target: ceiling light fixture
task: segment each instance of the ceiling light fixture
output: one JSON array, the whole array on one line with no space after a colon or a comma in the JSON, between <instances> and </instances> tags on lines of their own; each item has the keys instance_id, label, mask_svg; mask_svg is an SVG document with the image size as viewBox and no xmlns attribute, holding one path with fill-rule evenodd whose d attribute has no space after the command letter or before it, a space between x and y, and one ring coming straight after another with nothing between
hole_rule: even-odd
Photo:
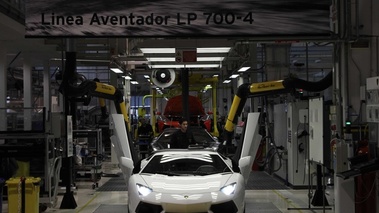
<instances>
[{"instance_id":1,"label":"ceiling light fixture","mask_svg":"<svg viewBox=\"0 0 379 213\"><path fill-rule=\"evenodd\" d=\"M229 52L231 48L229 47L206 47L202 48L196 48L198 54L199 53L227 53ZM140 48L140 49L144 54L161 53L174 53L176 52L176 48Z\"/></svg>"},{"instance_id":2,"label":"ceiling light fixture","mask_svg":"<svg viewBox=\"0 0 379 213\"><path fill-rule=\"evenodd\" d=\"M197 48L197 53L227 53L229 52L231 48L229 47L211 47L213 48L207 47L203 47L205 48Z\"/></svg>"},{"instance_id":3,"label":"ceiling light fixture","mask_svg":"<svg viewBox=\"0 0 379 213\"><path fill-rule=\"evenodd\" d=\"M228 78L232 78L233 79L238 77L240 75L238 74L233 74Z\"/></svg>"},{"instance_id":4,"label":"ceiling light fixture","mask_svg":"<svg viewBox=\"0 0 379 213\"><path fill-rule=\"evenodd\" d=\"M162 68L177 68L175 69L184 68L221 68L221 65L219 64L153 64L148 66L151 68L157 68L155 69Z\"/></svg>"},{"instance_id":5,"label":"ceiling light fixture","mask_svg":"<svg viewBox=\"0 0 379 213\"><path fill-rule=\"evenodd\" d=\"M175 57L147 57L146 59L150 62L175 62ZM212 61L223 61L225 57L197 57L197 61L207 62Z\"/></svg>"},{"instance_id":6,"label":"ceiling light fixture","mask_svg":"<svg viewBox=\"0 0 379 213\"><path fill-rule=\"evenodd\" d=\"M240 68L237 72L244 72L248 70L249 68L250 70L250 66L244 66Z\"/></svg>"},{"instance_id":7,"label":"ceiling light fixture","mask_svg":"<svg viewBox=\"0 0 379 213\"><path fill-rule=\"evenodd\" d=\"M116 73L123 73L123 71L119 68L110 68L110 70Z\"/></svg>"}]
</instances>

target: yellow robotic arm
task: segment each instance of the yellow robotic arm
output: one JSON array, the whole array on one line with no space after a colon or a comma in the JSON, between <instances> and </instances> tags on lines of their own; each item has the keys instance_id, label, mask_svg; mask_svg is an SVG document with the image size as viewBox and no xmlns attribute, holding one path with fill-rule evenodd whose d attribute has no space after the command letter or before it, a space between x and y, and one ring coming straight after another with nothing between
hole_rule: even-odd
<instances>
[{"instance_id":1,"label":"yellow robotic arm","mask_svg":"<svg viewBox=\"0 0 379 213\"><path fill-rule=\"evenodd\" d=\"M224 128L227 134L228 140L229 140L230 135L233 131L238 118L242 112L244 106L246 102L247 98L267 95L285 93L293 91L295 89L302 89L306 91L316 92L324 90L332 85L333 80L331 71L326 77L321 80L317 82L311 82L296 78L290 77L284 80L270 81L266 82L256 83L248 84L250 83L243 84L238 88L237 93L234 97Z\"/></svg>"}]
</instances>

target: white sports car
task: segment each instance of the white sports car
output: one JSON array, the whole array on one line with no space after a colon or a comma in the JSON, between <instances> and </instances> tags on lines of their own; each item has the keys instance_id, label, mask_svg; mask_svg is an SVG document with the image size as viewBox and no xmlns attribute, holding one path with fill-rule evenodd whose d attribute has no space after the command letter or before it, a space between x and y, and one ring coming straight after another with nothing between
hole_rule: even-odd
<instances>
[{"instance_id":1,"label":"white sports car","mask_svg":"<svg viewBox=\"0 0 379 213\"><path fill-rule=\"evenodd\" d=\"M157 151L147 158L137 161L132 152L132 146L129 142L129 137L126 132L124 120L122 116L118 115L112 115L114 133L111 139L120 163L121 169L128 187L128 209L130 213L177 213L182 212L195 213L242 213L245 209L245 204L244 199L246 182L251 171L252 163L259 145L261 137L258 133L258 123L259 113L248 114L251 122L247 122L246 129L243 141L236 152L237 160L233 161L226 157L211 149L165 149Z\"/></svg>"},{"instance_id":2,"label":"white sports car","mask_svg":"<svg viewBox=\"0 0 379 213\"><path fill-rule=\"evenodd\" d=\"M232 161L216 152L203 150L163 150L155 153L151 156L141 162L141 170L130 177L128 185L128 201L129 212L143 213L180 212L202 212L206 213L211 212L216 213L220 212L236 213L240 213L244 212L245 205L244 201L245 191L245 184L244 179L238 168L233 168Z\"/></svg>"}]
</instances>

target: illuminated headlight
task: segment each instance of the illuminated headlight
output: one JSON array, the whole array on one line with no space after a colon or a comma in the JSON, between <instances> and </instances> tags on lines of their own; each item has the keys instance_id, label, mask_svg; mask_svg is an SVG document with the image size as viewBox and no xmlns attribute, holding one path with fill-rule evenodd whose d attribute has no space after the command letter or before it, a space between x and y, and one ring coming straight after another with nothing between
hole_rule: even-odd
<instances>
[{"instance_id":1,"label":"illuminated headlight","mask_svg":"<svg viewBox=\"0 0 379 213\"><path fill-rule=\"evenodd\" d=\"M235 192L236 184L237 183L233 183L231 184L230 184L221 188L220 191L224 193L226 195L230 195L234 193Z\"/></svg>"},{"instance_id":2,"label":"illuminated headlight","mask_svg":"<svg viewBox=\"0 0 379 213\"><path fill-rule=\"evenodd\" d=\"M137 190L139 194L139 195L144 196L146 196L152 192L153 190L150 188L140 184L136 184L137 186Z\"/></svg>"}]
</instances>

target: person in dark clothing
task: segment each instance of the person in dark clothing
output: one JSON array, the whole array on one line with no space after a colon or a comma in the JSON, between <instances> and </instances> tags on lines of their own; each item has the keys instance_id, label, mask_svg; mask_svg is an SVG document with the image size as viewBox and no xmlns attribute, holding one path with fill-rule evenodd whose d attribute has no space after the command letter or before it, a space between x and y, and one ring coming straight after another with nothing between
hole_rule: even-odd
<instances>
[{"instance_id":1,"label":"person in dark clothing","mask_svg":"<svg viewBox=\"0 0 379 213\"><path fill-rule=\"evenodd\" d=\"M146 118L141 118L140 120L141 124L138 128L137 132L138 136L136 137L141 138L139 137L148 138L152 138L153 136L153 130L152 125L149 124L145 119Z\"/></svg>"},{"instance_id":2,"label":"person in dark clothing","mask_svg":"<svg viewBox=\"0 0 379 213\"><path fill-rule=\"evenodd\" d=\"M145 158L147 154L150 154L150 143L153 137L153 130L152 125L149 124L145 119L146 118L142 118L140 119L141 125L138 127L137 132L137 141L139 150L141 157L141 158Z\"/></svg>"},{"instance_id":3,"label":"person in dark clothing","mask_svg":"<svg viewBox=\"0 0 379 213\"><path fill-rule=\"evenodd\" d=\"M188 130L188 121L185 119L183 118L179 120L180 129L174 133L172 135L170 139L170 148L183 149L187 149L189 145L194 144L196 144L196 141L192 132Z\"/></svg>"}]
</instances>

